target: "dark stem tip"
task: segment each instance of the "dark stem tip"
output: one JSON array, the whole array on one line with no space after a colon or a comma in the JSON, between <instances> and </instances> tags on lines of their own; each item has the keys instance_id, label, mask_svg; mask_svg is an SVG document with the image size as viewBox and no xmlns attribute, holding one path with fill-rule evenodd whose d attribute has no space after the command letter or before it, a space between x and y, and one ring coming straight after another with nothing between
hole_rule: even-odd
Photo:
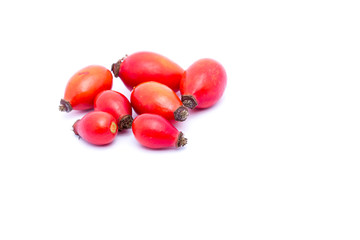
<instances>
[{"instance_id":1,"label":"dark stem tip","mask_svg":"<svg viewBox=\"0 0 360 240\"><path fill-rule=\"evenodd\" d=\"M188 109L186 107L182 106L180 106L174 113L174 117L176 121L185 121L187 118L189 114Z\"/></svg>"},{"instance_id":2,"label":"dark stem tip","mask_svg":"<svg viewBox=\"0 0 360 240\"><path fill-rule=\"evenodd\" d=\"M77 125L80 120L79 118L78 120L76 120L72 126L74 134L80 137L77 131Z\"/></svg>"},{"instance_id":3,"label":"dark stem tip","mask_svg":"<svg viewBox=\"0 0 360 240\"><path fill-rule=\"evenodd\" d=\"M185 106L191 109L194 109L198 104L194 96L190 95L182 95L181 98L181 100L184 105Z\"/></svg>"},{"instance_id":4,"label":"dark stem tip","mask_svg":"<svg viewBox=\"0 0 360 240\"><path fill-rule=\"evenodd\" d=\"M120 65L121 67L122 62L126 59L127 55L124 56L124 57L119 60L115 63L113 63L111 67L111 71L112 71L115 77L119 77Z\"/></svg>"},{"instance_id":5,"label":"dark stem tip","mask_svg":"<svg viewBox=\"0 0 360 240\"><path fill-rule=\"evenodd\" d=\"M187 143L187 138L185 138L183 133L181 132L180 131L177 141L176 145L177 149L179 147L184 147Z\"/></svg>"},{"instance_id":6,"label":"dark stem tip","mask_svg":"<svg viewBox=\"0 0 360 240\"><path fill-rule=\"evenodd\" d=\"M72 107L69 101L65 100L66 99L61 99L59 107L59 110L62 112L68 112L72 111Z\"/></svg>"},{"instance_id":7,"label":"dark stem tip","mask_svg":"<svg viewBox=\"0 0 360 240\"><path fill-rule=\"evenodd\" d=\"M119 131L124 129L128 129L131 128L133 120L133 117L130 115L126 115L124 116L120 119L118 126L119 130Z\"/></svg>"}]
</instances>

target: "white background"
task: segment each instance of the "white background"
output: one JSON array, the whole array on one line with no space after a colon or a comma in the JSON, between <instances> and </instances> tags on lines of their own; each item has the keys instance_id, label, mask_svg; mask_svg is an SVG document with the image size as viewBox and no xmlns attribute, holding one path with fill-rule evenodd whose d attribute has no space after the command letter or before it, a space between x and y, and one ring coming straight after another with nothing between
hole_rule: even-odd
<instances>
[{"instance_id":1,"label":"white background","mask_svg":"<svg viewBox=\"0 0 360 240\"><path fill-rule=\"evenodd\" d=\"M0 2L0 100L1 104L0 133L0 239L64 239L68 240L95 239L167 239L318 239L360 239L360 9L358 1L279 1L195 1L121 1L17 1ZM181 149L153 151L140 146L129 131L120 134L111 145L103 147L92 146L74 136L71 126L84 112L61 113L57 109L68 79L79 69L91 64L99 64L108 67L124 55L146 50L163 54L185 68L200 58L209 57L221 62L227 71L228 83L224 96L213 108L201 111L192 111L187 121L176 125L188 139L188 145ZM113 88L129 96L130 92L125 88L120 79L116 77Z\"/></svg>"}]
</instances>

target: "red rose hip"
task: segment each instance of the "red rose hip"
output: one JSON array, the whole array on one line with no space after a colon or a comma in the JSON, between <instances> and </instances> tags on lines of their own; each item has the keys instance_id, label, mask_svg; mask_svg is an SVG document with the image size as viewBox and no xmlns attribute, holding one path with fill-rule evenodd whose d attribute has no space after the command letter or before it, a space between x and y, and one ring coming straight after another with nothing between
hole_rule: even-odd
<instances>
[{"instance_id":1,"label":"red rose hip","mask_svg":"<svg viewBox=\"0 0 360 240\"><path fill-rule=\"evenodd\" d=\"M112 83L113 78L111 72L103 66L96 65L92 65L84 68L75 73L69 80L66 87L64 97L60 102L59 110L69 112L73 110L82 110L93 109L94 99L99 92L106 90L111 89Z\"/></svg>"},{"instance_id":2,"label":"red rose hip","mask_svg":"<svg viewBox=\"0 0 360 240\"><path fill-rule=\"evenodd\" d=\"M213 106L222 96L226 86L227 78L225 70L221 64L216 61L212 59L200 59L191 65L185 72L180 84L181 99L184 105L192 109L196 107L197 108L207 108Z\"/></svg>"},{"instance_id":3,"label":"red rose hip","mask_svg":"<svg viewBox=\"0 0 360 240\"><path fill-rule=\"evenodd\" d=\"M133 122L132 130L137 141L144 146L151 148L157 149L162 148L176 148L181 147L187 144L187 140L184 136L182 132L178 131L170 122L161 116L154 114L143 114L136 117Z\"/></svg>"},{"instance_id":4,"label":"red rose hip","mask_svg":"<svg viewBox=\"0 0 360 240\"><path fill-rule=\"evenodd\" d=\"M130 98L131 104L135 111L139 114L148 113L152 113L160 115L169 120L185 121L189 113L186 107L184 107L180 99L172 89L163 84L156 82L144 82L135 87L132 92Z\"/></svg>"},{"instance_id":5,"label":"red rose hip","mask_svg":"<svg viewBox=\"0 0 360 240\"><path fill-rule=\"evenodd\" d=\"M105 112L97 111L87 113L82 119L76 121L73 125L73 129L74 133L88 142L95 145L103 145L111 143L114 139L118 131L116 120L111 114Z\"/></svg>"},{"instance_id":6,"label":"red rose hip","mask_svg":"<svg viewBox=\"0 0 360 240\"><path fill-rule=\"evenodd\" d=\"M119 92L112 90L105 90L97 95L94 102L94 110L101 111L109 113L114 116L117 121L119 130L131 128L132 120L133 122L132 113L132 108L130 103L128 99L124 95Z\"/></svg>"},{"instance_id":7,"label":"red rose hip","mask_svg":"<svg viewBox=\"0 0 360 240\"><path fill-rule=\"evenodd\" d=\"M179 65L167 58L159 54L151 52L137 52L121 59L116 63L112 64L112 70L115 77L120 77L120 78L129 90L141 83L147 81L154 81L162 83L166 85L175 91L175 92L179 90L180 81L182 77L184 71Z\"/></svg>"}]
</instances>

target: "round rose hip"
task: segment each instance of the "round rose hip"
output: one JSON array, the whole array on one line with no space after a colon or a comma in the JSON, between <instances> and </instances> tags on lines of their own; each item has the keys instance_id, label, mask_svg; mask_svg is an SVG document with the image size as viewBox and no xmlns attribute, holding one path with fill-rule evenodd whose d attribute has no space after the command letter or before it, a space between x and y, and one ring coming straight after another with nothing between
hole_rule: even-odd
<instances>
[{"instance_id":1,"label":"round rose hip","mask_svg":"<svg viewBox=\"0 0 360 240\"><path fill-rule=\"evenodd\" d=\"M137 141L143 145L149 148L156 148L154 149L163 148L175 148L184 146L187 142L187 138L184 138L183 133L179 131L167 120L163 117L155 114L150 114L142 114L136 117L133 122L132 130Z\"/></svg>"},{"instance_id":2,"label":"round rose hip","mask_svg":"<svg viewBox=\"0 0 360 240\"><path fill-rule=\"evenodd\" d=\"M221 64L214 60L206 58L197 61L190 66L185 72L180 84L181 99L184 105L192 109L195 108L207 108L213 106L222 96L226 86L227 78L225 70Z\"/></svg>"},{"instance_id":3,"label":"round rose hip","mask_svg":"<svg viewBox=\"0 0 360 240\"><path fill-rule=\"evenodd\" d=\"M119 131L125 129L131 128L132 120L133 122L132 113L132 108L130 103L128 99L124 95L119 92L112 90L107 90L98 94L95 99L94 104L94 109L98 111L102 111L107 112L113 115L117 119Z\"/></svg>"},{"instance_id":4,"label":"round rose hip","mask_svg":"<svg viewBox=\"0 0 360 240\"><path fill-rule=\"evenodd\" d=\"M97 111L87 113L82 119L76 121L73 125L73 129L74 133L88 142L97 145L103 145L111 143L114 139L118 131L116 120L111 114L105 112Z\"/></svg>"},{"instance_id":5,"label":"round rose hip","mask_svg":"<svg viewBox=\"0 0 360 240\"><path fill-rule=\"evenodd\" d=\"M180 99L172 89L163 84L156 82L149 81L151 82L145 82L140 84L134 88L131 94L130 101L131 99L131 104L135 111L139 114L148 113L152 113L160 115L169 120L184 121L187 119L189 113L186 107L184 107Z\"/></svg>"},{"instance_id":6,"label":"round rose hip","mask_svg":"<svg viewBox=\"0 0 360 240\"><path fill-rule=\"evenodd\" d=\"M113 78L111 72L103 66L95 65L91 65L82 69L77 72L70 78L68 82L65 90L64 97L60 102L59 110L69 112L73 110L85 110L93 108L94 99L99 92L106 90L111 89L112 85Z\"/></svg>"},{"instance_id":7,"label":"round rose hip","mask_svg":"<svg viewBox=\"0 0 360 240\"><path fill-rule=\"evenodd\" d=\"M162 55L156 53L150 52L136 52L119 60L118 62L112 65L112 70L115 77L120 77L120 78L129 90L141 83L147 81L154 81L159 82L166 85L175 91L175 92L179 90L179 86L182 75L184 71L179 65Z\"/></svg>"}]
</instances>

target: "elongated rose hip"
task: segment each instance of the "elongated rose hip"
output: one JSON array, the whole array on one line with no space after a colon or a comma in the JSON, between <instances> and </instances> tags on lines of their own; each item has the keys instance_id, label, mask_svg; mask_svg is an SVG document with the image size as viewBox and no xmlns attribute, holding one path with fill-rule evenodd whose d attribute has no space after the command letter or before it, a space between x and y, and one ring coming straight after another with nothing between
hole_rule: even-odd
<instances>
[{"instance_id":1,"label":"elongated rose hip","mask_svg":"<svg viewBox=\"0 0 360 240\"><path fill-rule=\"evenodd\" d=\"M222 96L226 86L227 78L226 73L224 68L221 64L216 61L212 59L201 59L192 64L185 72L180 84L181 99L184 105L192 109L196 107L197 108L207 108L213 106Z\"/></svg>"},{"instance_id":2,"label":"elongated rose hip","mask_svg":"<svg viewBox=\"0 0 360 240\"><path fill-rule=\"evenodd\" d=\"M84 68L75 73L69 80L66 87L64 97L60 102L59 110L69 112L73 110L82 110L93 109L94 99L99 92L106 90L111 89L112 83L113 78L111 72L103 66L96 65L92 65Z\"/></svg>"},{"instance_id":3,"label":"elongated rose hip","mask_svg":"<svg viewBox=\"0 0 360 240\"><path fill-rule=\"evenodd\" d=\"M187 119L189 113L186 107L184 107L180 99L172 89L163 84L156 82L144 82L135 87L132 92L130 98L131 104L135 111L139 114L148 113L152 113L160 115L164 117L169 120L184 121Z\"/></svg>"},{"instance_id":4,"label":"elongated rose hip","mask_svg":"<svg viewBox=\"0 0 360 240\"><path fill-rule=\"evenodd\" d=\"M130 103L128 99L124 95L119 92L112 90L105 90L97 95L94 102L94 108L95 110L107 112L113 115L117 119L119 131L125 129L131 128L132 120L133 122L132 113L132 108Z\"/></svg>"},{"instance_id":5,"label":"elongated rose hip","mask_svg":"<svg viewBox=\"0 0 360 240\"><path fill-rule=\"evenodd\" d=\"M141 83L147 81L154 81L159 82L166 85L175 91L175 92L179 90L180 81L182 77L184 71L179 65L167 58L159 54L151 52L137 52L121 59L116 63L112 64L112 71L115 77L120 77L120 78L129 90Z\"/></svg>"},{"instance_id":6,"label":"elongated rose hip","mask_svg":"<svg viewBox=\"0 0 360 240\"><path fill-rule=\"evenodd\" d=\"M157 149L160 148L175 148L182 147L187 144L187 140L184 136L182 132L178 131L170 122L161 116L154 114L141 114L134 119L132 127L132 130L137 141L144 146Z\"/></svg>"},{"instance_id":7,"label":"elongated rose hip","mask_svg":"<svg viewBox=\"0 0 360 240\"><path fill-rule=\"evenodd\" d=\"M105 112L97 111L87 113L82 119L76 121L73 125L73 129L74 133L88 142L97 145L103 145L111 143L114 139L118 131L116 120L111 114Z\"/></svg>"}]
</instances>

